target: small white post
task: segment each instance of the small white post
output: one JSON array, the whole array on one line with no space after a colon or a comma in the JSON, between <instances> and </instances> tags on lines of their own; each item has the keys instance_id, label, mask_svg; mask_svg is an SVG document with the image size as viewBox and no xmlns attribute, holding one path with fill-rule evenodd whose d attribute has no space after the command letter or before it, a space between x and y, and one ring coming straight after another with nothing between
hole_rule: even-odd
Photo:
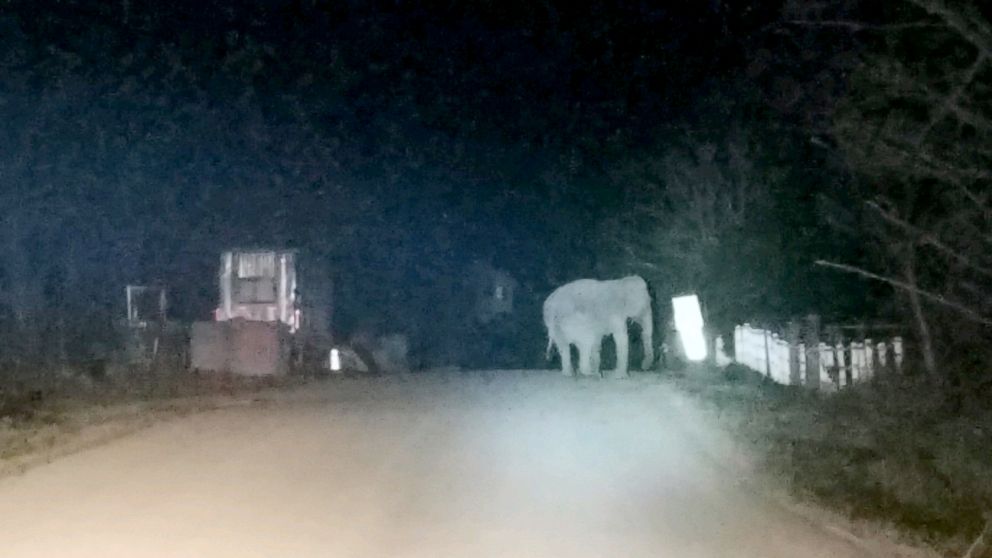
<instances>
[{"instance_id":1,"label":"small white post","mask_svg":"<svg viewBox=\"0 0 992 558\"><path fill-rule=\"evenodd\" d=\"M850 346L851 360L852 384L860 383L862 379L864 356L864 348L862 343L858 342L852 342Z\"/></svg>"},{"instance_id":2,"label":"small white post","mask_svg":"<svg viewBox=\"0 0 992 558\"><path fill-rule=\"evenodd\" d=\"M763 334L764 347L763 358L763 368L766 376L771 377L770 361L769 348L769 336L767 330L762 330Z\"/></svg>"},{"instance_id":3,"label":"small white post","mask_svg":"<svg viewBox=\"0 0 992 558\"><path fill-rule=\"evenodd\" d=\"M819 371L818 376L822 382L824 378L829 378L829 367L825 361L829 354L828 345L824 342L820 342L817 346L819 356L817 364Z\"/></svg>"},{"instance_id":4,"label":"small white post","mask_svg":"<svg viewBox=\"0 0 992 558\"><path fill-rule=\"evenodd\" d=\"M746 331L745 326L742 325L735 329L735 360L739 363L746 366L747 364L747 351L745 335Z\"/></svg>"},{"instance_id":5,"label":"small white post","mask_svg":"<svg viewBox=\"0 0 992 558\"><path fill-rule=\"evenodd\" d=\"M820 347L821 363L823 371L827 372L827 376L829 377L829 371L836 370L836 361L833 347L828 345L825 343L821 343ZM840 378L839 373L835 381L838 388L841 388Z\"/></svg>"},{"instance_id":6,"label":"small white post","mask_svg":"<svg viewBox=\"0 0 992 558\"><path fill-rule=\"evenodd\" d=\"M159 298L159 306L160 318L163 322L167 321L167 296L166 291L163 286L160 291Z\"/></svg>"},{"instance_id":7,"label":"small white post","mask_svg":"<svg viewBox=\"0 0 992 558\"><path fill-rule=\"evenodd\" d=\"M781 341L777 334L772 334L772 341L769 348L771 363L772 378L777 383L782 383L780 364L780 357L779 348Z\"/></svg>"},{"instance_id":8,"label":"small white post","mask_svg":"<svg viewBox=\"0 0 992 558\"><path fill-rule=\"evenodd\" d=\"M733 357L735 362L741 363L742 351L742 326L738 325L734 329L734 353Z\"/></svg>"},{"instance_id":9,"label":"small white post","mask_svg":"<svg viewBox=\"0 0 992 558\"><path fill-rule=\"evenodd\" d=\"M781 383L788 385L791 383L791 370L790 347L788 340L780 339L778 347L779 365Z\"/></svg>"},{"instance_id":10,"label":"small white post","mask_svg":"<svg viewBox=\"0 0 992 558\"><path fill-rule=\"evenodd\" d=\"M132 293L132 287L129 285L125 287L126 300L127 308L127 320L129 323L133 321L132 298L131 291Z\"/></svg>"}]
</instances>

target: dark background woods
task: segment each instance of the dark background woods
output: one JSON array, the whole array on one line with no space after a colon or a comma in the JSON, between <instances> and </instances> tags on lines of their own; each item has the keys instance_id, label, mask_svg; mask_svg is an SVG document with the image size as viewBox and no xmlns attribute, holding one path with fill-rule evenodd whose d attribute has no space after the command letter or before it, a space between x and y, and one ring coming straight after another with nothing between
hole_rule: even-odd
<instances>
[{"instance_id":1,"label":"dark background woods","mask_svg":"<svg viewBox=\"0 0 992 558\"><path fill-rule=\"evenodd\" d=\"M475 359L501 365L537 363L544 346L539 303L556 284L584 276L645 275L662 303L673 292L697 289L720 328L745 319L778 319L815 310L831 319L883 317L919 325L914 308L936 313L940 304L911 305L902 291L813 265L820 258L902 277L911 254L922 286L941 293L972 280L959 258L952 277L920 237L886 221L866 200L917 226L936 226L965 202L942 195L950 181L984 200L984 176L908 172L898 156L920 161L920 150L972 168L986 145L987 127L954 126L932 110L963 80L984 43L975 44L924 2L897 3L885 8L854 2L811 10L811 4L705 2L663 9L646 2L599 2L580 10L565 2L519 3L233 1L167 2L0 2L0 319L5 359L50 359L46 345L57 335L79 356L113 342L111 321L123 314L123 284L159 281L169 285L177 319L207 319L215 303L217 254L224 248L248 244L300 247L335 271L336 330L409 331L422 351L438 355L487 335L501 341L481 344ZM477 259L507 271L519 281L517 312L499 324L479 328L458 308L467 269ZM978 102L991 74L979 66L960 98L980 125L988 107ZM913 138L909 143L885 142L884 133ZM973 150L948 152L965 136Z\"/></svg>"}]
</instances>

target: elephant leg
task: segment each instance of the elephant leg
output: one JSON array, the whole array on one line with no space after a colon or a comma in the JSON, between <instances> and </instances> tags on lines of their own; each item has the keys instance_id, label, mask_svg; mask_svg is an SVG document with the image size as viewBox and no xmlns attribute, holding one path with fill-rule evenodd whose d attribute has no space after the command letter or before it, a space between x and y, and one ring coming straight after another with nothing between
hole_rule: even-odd
<instances>
[{"instance_id":1,"label":"elephant leg","mask_svg":"<svg viewBox=\"0 0 992 558\"><path fill-rule=\"evenodd\" d=\"M579 370L581 375L585 376L589 376L593 374L594 370L592 367L594 349L593 344L588 340L584 340L581 344L577 345L579 354Z\"/></svg>"},{"instance_id":2,"label":"elephant leg","mask_svg":"<svg viewBox=\"0 0 992 558\"><path fill-rule=\"evenodd\" d=\"M650 314L639 322L641 327L641 339L644 352L641 368L643 370L650 370L654 365L653 334L653 324Z\"/></svg>"},{"instance_id":3,"label":"elephant leg","mask_svg":"<svg viewBox=\"0 0 992 558\"><path fill-rule=\"evenodd\" d=\"M601 359L602 339L597 340L599 341L593 343L590 353L590 366L592 374L602 376L601 367Z\"/></svg>"},{"instance_id":4,"label":"elephant leg","mask_svg":"<svg viewBox=\"0 0 992 558\"><path fill-rule=\"evenodd\" d=\"M616 365L614 377L618 378L628 378L629 342L626 323L623 323L618 326L614 326L612 334L616 348Z\"/></svg>"},{"instance_id":5,"label":"elephant leg","mask_svg":"<svg viewBox=\"0 0 992 558\"><path fill-rule=\"evenodd\" d=\"M562 372L564 376L573 376L573 371L571 355L571 345L568 343L557 343L558 351L561 358Z\"/></svg>"}]
</instances>

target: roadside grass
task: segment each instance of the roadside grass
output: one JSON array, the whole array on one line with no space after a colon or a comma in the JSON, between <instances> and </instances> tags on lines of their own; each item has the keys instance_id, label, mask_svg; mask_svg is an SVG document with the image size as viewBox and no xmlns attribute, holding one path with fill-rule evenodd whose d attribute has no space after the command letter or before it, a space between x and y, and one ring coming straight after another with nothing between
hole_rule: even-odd
<instances>
[{"instance_id":1,"label":"roadside grass","mask_svg":"<svg viewBox=\"0 0 992 558\"><path fill-rule=\"evenodd\" d=\"M786 487L799 501L811 501L854 518L894 528L911 540L922 541L950 556L961 556L985 525L984 513L992 510L992 408L973 405L966 412L952 407L926 383L906 378L877 382L834 393L816 393L806 389L776 385L748 369L733 364L725 370L683 374L676 383L711 406L724 424L751 449L763 471Z\"/></svg>"},{"instance_id":2,"label":"roadside grass","mask_svg":"<svg viewBox=\"0 0 992 558\"><path fill-rule=\"evenodd\" d=\"M224 374L197 374L179 368L152 370L126 370L96 379L86 375L76 374L67 376L53 373L7 374L0 385L0 477L22 472L34 466L135 431L165 419L218 408L233 401L249 398L269 388L286 387L301 382L302 378L250 378Z\"/></svg>"}]
</instances>

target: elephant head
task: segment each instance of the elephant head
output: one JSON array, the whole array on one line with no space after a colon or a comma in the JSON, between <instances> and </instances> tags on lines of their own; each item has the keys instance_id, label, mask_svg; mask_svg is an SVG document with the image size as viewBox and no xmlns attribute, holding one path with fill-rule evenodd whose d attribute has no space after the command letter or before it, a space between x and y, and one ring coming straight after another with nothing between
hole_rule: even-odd
<instances>
[{"instance_id":1,"label":"elephant head","mask_svg":"<svg viewBox=\"0 0 992 558\"><path fill-rule=\"evenodd\" d=\"M582 374L598 373L600 348L603 336L612 335L616 346L617 364L615 376L627 377L629 346L627 321L632 320L640 325L644 352L641 369L649 369L654 361L652 339L653 327L650 295L645 281L640 276L629 276L621 279L603 281L590 279L582 279L560 286L544 302L543 315L549 338L546 357L550 358L552 346L557 347L562 360L563 374L571 376L572 372L570 345L575 344L579 352L579 367Z\"/></svg>"}]
</instances>

